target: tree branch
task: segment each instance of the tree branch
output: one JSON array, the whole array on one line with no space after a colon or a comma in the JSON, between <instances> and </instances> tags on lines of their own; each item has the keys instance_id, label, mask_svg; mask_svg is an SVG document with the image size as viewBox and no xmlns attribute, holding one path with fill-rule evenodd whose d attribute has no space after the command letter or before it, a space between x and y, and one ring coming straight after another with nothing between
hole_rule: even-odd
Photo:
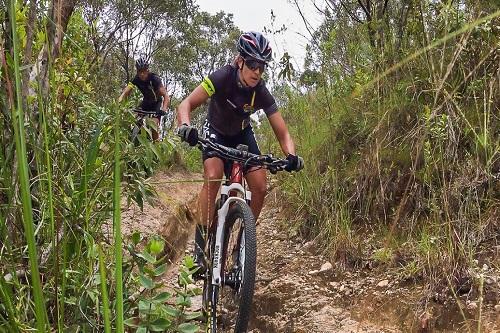
<instances>
[{"instance_id":1,"label":"tree branch","mask_svg":"<svg viewBox=\"0 0 500 333\"><path fill-rule=\"evenodd\" d=\"M349 16L350 18L359 23L363 23L363 21L362 20L358 18L356 14L351 12L347 6L343 1L340 1L341 6L342 6Z\"/></svg>"}]
</instances>

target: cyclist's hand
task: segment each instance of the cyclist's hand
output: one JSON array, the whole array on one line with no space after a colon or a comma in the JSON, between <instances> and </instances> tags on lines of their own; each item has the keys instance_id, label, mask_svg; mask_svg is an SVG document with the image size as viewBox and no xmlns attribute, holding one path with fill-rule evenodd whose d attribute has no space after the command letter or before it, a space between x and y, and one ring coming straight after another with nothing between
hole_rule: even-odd
<instances>
[{"instance_id":1,"label":"cyclist's hand","mask_svg":"<svg viewBox=\"0 0 500 333\"><path fill-rule=\"evenodd\" d=\"M181 139L181 140L186 142L191 146L195 146L198 142L198 130L194 127L186 124L182 124L177 130L177 134Z\"/></svg>"},{"instance_id":2,"label":"cyclist's hand","mask_svg":"<svg viewBox=\"0 0 500 333\"><path fill-rule=\"evenodd\" d=\"M293 171L297 171L301 170L304 166L304 162L301 156L289 154L288 155L286 158L287 162L288 160L288 164L285 168L285 170L289 172Z\"/></svg>"}]
</instances>

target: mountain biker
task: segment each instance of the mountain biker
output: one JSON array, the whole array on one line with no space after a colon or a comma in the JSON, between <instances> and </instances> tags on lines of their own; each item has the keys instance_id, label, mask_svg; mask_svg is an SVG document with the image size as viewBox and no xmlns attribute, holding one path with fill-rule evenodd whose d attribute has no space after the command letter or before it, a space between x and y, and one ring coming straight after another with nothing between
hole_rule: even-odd
<instances>
[{"instance_id":1,"label":"mountain biker","mask_svg":"<svg viewBox=\"0 0 500 333\"><path fill-rule=\"evenodd\" d=\"M287 171L299 171L303 166L303 159L296 154L295 146L273 96L270 93L261 77L272 57L272 50L267 39L260 32L246 32L239 37L237 44L238 55L233 64L225 66L206 76L198 87L194 89L188 97L182 101L177 110L178 122L177 134L192 146L196 145L198 138L198 132L196 128L190 125L190 112L199 106L210 98L208 113L203 128L203 136L216 142L233 148L240 144L246 144L249 148L249 152L256 154L260 153L250 121L250 115L260 109L264 111L276 136L289 164ZM224 169L224 162L218 157L207 157L207 151L202 152L205 182L200 193L198 201L201 212L201 220L197 226L195 233L195 261L199 266L203 265L204 234L214 213L214 204ZM246 172L245 177L252 193L251 208L256 221L259 216L266 192L266 169L251 169Z\"/></svg>"},{"instance_id":2,"label":"mountain biker","mask_svg":"<svg viewBox=\"0 0 500 333\"><path fill-rule=\"evenodd\" d=\"M137 73L133 80L129 82L118 99L119 102L128 97L135 85L139 89L143 96L143 99L138 108L147 111L166 111L169 105L170 99L164 86L159 76L156 74L149 71L149 63L142 57L136 60L135 65ZM153 140L157 141L159 137L158 131L154 130L152 132ZM158 127L161 115L158 115L153 117L154 121Z\"/></svg>"}]
</instances>

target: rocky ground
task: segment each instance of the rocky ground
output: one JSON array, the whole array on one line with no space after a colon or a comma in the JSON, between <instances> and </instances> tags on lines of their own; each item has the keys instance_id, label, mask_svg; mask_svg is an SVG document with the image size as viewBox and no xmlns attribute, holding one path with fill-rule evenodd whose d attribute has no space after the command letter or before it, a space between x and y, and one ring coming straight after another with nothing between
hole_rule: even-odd
<instances>
[{"instance_id":1,"label":"rocky ground","mask_svg":"<svg viewBox=\"0 0 500 333\"><path fill-rule=\"evenodd\" d=\"M254 332L477 332L480 304L479 295L472 290L458 297L464 312L462 316L455 300L452 296L436 295L435 300L423 301L428 292L423 285L405 280L397 269L373 268L375 265L368 262L356 269L338 269L336 264L320 252L314 242L306 242L299 237L287 235L286 226L287 221L279 204L280 200L271 194L267 202L267 209L263 212L261 222L258 228L259 249L257 288L254 301L255 307L253 322ZM498 296L500 290L499 261L480 265L479 273L484 276L483 297L481 308L482 332L500 332L500 300ZM497 253L490 258L499 258L500 248L496 248Z\"/></svg>"},{"instance_id":2,"label":"rocky ground","mask_svg":"<svg viewBox=\"0 0 500 333\"><path fill-rule=\"evenodd\" d=\"M434 300L422 296L429 293L422 285L404 280L396 269L373 268L369 263L360 268L352 269L341 269L318 249L315 243L287 233L285 216L275 192L271 192L266 201L266 206L262 213L257 231L258 242L257 279L253 311L249 331L255 333L298 332L477 332L477 318L481 318L481 332L500 332L500 300L498 296L500 289L500 247L491 249L488 263L478 262L478 272L484 276L483 299L473 290L459 296L458 301L452 297L436 295ZM143 212L131 206L122 214L128 230L140 230L147 234L161 234L167 241L173 264L165 279L174 283L176 274L176 263L192 246L193 216L196 212L195 197L202 183L190 181L201 179L201 175L182 172L170 173L159 173L151 179L158 193L158 199L154 206L146 205ZM192 309L200 308L200 300L194 299Z\"/></svg>"}]
</instances>

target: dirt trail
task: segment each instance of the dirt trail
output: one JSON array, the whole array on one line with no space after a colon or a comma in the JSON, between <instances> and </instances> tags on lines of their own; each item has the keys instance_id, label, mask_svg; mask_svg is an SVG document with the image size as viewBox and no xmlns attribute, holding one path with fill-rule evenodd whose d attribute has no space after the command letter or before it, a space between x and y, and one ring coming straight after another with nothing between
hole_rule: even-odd
<instances>
[{"instance_id":1,"label":"dirt trail","mask_svg":"<svg viewBox=\"0 0 500 333\"><path fill-rule=\"evenodd\" d=\"M281 213L278 199L272 192L267 199L267 208L263 211L257 231L258 236L258 263L257 284L254 299L254 315L251 322L252 332L315 332L319 333L334 332L342 333L361 332L400 332L389 324L381 326L354 318L348 308L339 305L338 298L341 294L327 282L333 273L333 267L323 256L308 252L313 249L305 247L300 240L288 237L284 228L286 221Z\"/></svg>"},{"instance_id":2,"label":"dirt trail","mask_svg":"<svg viewBox=\"0 0 500 333\"><path fill-rule=\"evenodd\" d=\"M417 285L406 285L398 280L397 274L363 269L345 272L335 269L335 263L329 263L327 258L318 253L313 242L305 242L297 236L291 237L286 234L286 220L275 192L269 194L257 228L258 249L256 289L249 332L256 333L290 332L337 332L341 333L368 332L467 332L457 311L448 316L435 316L430 312L418 317L417 313L422 313L418 298L422 288ZM164 279L170 283L176 282L178 261L193 248L192 232L194 227L195 199L201 186L201 182L175 182L196 179L201 179L201 175L182 172L166 173L162 172L155 175L152 180L158 193L158 198L154 207L146 204L143 212L132 206L123 213L127 231L137 229L146 234L161 234L168 242L168 249L173 264ZM493 309L483 332L499 332L500 322ZM201 299L193 299L192 310L199 310Z\"/></svg>"},{"instance_id":3,"label":"dirt trail","mask_svg":"<svg viewBox=\"0 0 500 333\"><path fill-rule=\"evenodd\" d=\"M202 184L202 175L181 170L179 171L158 171L149 181L157 193L157 197L153 199L153 206L146 202L144 203L143 211L135 204L128 205L125 200L122 201L122 229L124 235L129 235L136 231L140 231L142 235L146 237L156 235L162 236L166 242L166 251L170 258L175 261L184 251L188 238L191 234L191 230L193 225L194 202Z\"/></svg>"}]
</instances>

